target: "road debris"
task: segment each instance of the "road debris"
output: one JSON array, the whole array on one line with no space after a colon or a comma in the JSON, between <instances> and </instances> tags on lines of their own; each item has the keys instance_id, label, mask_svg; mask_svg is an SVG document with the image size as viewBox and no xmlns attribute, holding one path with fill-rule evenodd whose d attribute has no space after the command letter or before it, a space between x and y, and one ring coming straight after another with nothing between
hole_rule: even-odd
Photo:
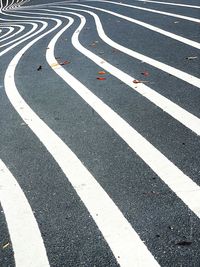
<instances>
[{"instance_id":1,"label":"road debris","mask_svg":"<svg viewBox=\"0 0 200 267\"><path fill-rule=\"evenodd\" d=\"M133 79L133 83L137 84L142 83L148 83L150 81L139 80L135 79L134 81Z\"/></svg>"},{"instance_id":2,"label":"road debris","mask_svg":"<svg viewBox=\"0 0 200 267\"><path fill-rule=\"evenodd\" d=\"M176 242L175 245L184 246L188 246L192 244L192 241L184 240L178 242Z\"/></svg>"},{"instance_id":3,"label":"road debris","mask_svg":"<svg viewBox=\"0 0 200 267\"><path fill-rule=\"evenodd\" d=\"M104 71L100 71L99 70L98 74L102 75L107 73Z\"/></svg>"},{"instance_id":4,"label":"road debris","mask_svg":"<svg viewBox=\"0 0 200 267\"><path fill-rule=\"evenodd\" d=\"M104 77L98 77L95 79L100 80L106 80L106 78Z\"/></svg>"},{"instance_id":5,"label":"road debris","mask_svg":"<svg viewBox=\"0 0 200 267\"><path fill-rule=\"evenodd\" d=\"M8 247L10 244L9 242L5 244L5 246L4 244L2 248L4 249Z\"/></svg>"},{"instance_id":6,"label":"road debris","mask_svg":"<svg viewBox=\"0 0 200 267\"><path fill-rule=\"evenodd\" d=\"M61 62L58 64L63 65L70 64L70 61L66 61L68 60Z\"/></svg>"},{"instance_id":7,"label":"road debris","mask_svg":"<svg viewBox=\"0 0 200 267\"><path fill-rule=\"evenodd\" d=\"M188 60L193 60L198 58L198 56L190 56L185 58Z\"/></svg>"},{"instance_id":8,"label":"road debris","mask_svg":"<svg viewBox=\"0 0 200 267\"><path fill-rule=\"evenodd\" d=\"M151 74L147 71L141 72L141 74L145 76L146 76L146 77L150 75Z\"/></svg>"},{"instance_id":9,"label":"road debris","mask_svg":"<svg viewBox=\"0 0 200 267\"><path fill-rule=\"evenodd\" d=\"M37 72L38 71L42 70L42 66L41 65L37 68Z\"/></svg>"}]
</instances>

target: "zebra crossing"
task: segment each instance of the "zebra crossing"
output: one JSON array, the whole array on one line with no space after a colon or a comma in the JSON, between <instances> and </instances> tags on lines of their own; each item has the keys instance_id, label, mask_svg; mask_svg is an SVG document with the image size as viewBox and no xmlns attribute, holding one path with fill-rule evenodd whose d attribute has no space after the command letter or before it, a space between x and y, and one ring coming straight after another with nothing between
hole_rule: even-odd
<instances>
[{"instance_id":1,"label":"zebra crossing","mask_svg":"<svg viewBox=\"0 0 200 267\"><path fill-rule=\"evenodd\" d=\"M200 86L199 69L199 4L194 0L189 4L182 1L177 2L128 0L122 2L98 0L86 1L16 1L0 1L0 61L1 118L0 204L2 208L0 223L6 221L7 227L1 238L0 266L30 266L199 266L199 231L200 203L199 176L199 135L200 131L199 108L199 90Z\"/></svg>"}]
</instances>

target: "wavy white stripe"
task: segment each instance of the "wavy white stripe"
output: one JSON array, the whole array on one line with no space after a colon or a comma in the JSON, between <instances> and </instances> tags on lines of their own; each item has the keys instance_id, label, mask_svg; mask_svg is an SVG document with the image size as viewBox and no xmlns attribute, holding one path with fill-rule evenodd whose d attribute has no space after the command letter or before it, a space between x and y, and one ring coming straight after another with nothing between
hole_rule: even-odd
<instances>
[{"instance_id":1,"label":"wavy white stripe","mask_svg":"<svg viewBox=\"0 0 200 267\"><path fill-rule=\"evenodd\" d=\"M90 0L91 2L95 2L110 3L116 5L127 7L129 7L135 9L141 10L154 13L163 15L177 18L187 20L193 22L200 23L200 19L198 19L191 17L185 16L178 14L167 12L165 12L157 10L141 7L136 6L123 3L115 2L111 1L107 2L109 1L99 0Z\"/></svg>"},{"instance_id":2,"label":"wavy white stripe","mask_svg":"<svg viewBox=\"0 0 200 267\"><path fill-rule=\"evenodd\" d=\"M164 63L149 57L135 51L126 48L126 51L129 51L129 55L140 60L145 62L153 66L182 80L199 88L200 88L200 79L192 75L178 69L168 65ZM70 9L71 8L59 7L60 8L66 9ZM117 45L119 46L118 43Z\"/></svg>"},{"instance_id":3,"label":"wavy white stripe","mask_svg":"<svg viewBox=\"0 0 200 267\"><path fill-rule=\"evenodd\" d=\"M27 38L29 39L35 36L43 31L47 28L48 24L48 23L41 21L38 22L42 23L42 27L35 32L21 40L13 44L2 51L0 52L0 56L2 56L7 53L7 52L11 50L15 47L27 40ZM23 23L25 23L24 21ZM29 23L28 21L27 23Z\"/></svg>"},{"instance_id":4,"label":"wavy white stripe","mask_svg":"<svg viewBox=\"0 0 200 267\"><path fill-rule=\"evenodd\" d=\"M8 31L6 33L2 34L1 34L0 38L0 42L2 42L2 41L7 39L5 38L9 38L10 37L6 35L10 35L15 29L14 27L17 27L19 25L5 26L1 24L0 23L0 27L4 29L8 29Z\"/></svg>"},{"instance_id":5,"label":"wavy white stripe","mask_svg":"<svg viewBox=\"0 0 200 267\"><path fill-rule=\"evenodd\" d=\"M159 69L188 83L199 88L200 88L200 79L192 75L173 67L161 62L156 60L137 52L126 48L126 51L128 51L128 54L133 57L145 62ZM60 6L58 8L66 9L70 9L72 8L60 7ZM22 12L16 12L19 13L24 13ZM121 46L116 43L119 46L117 47ZM28 12L23 12L26 13ZM40 14L42 13L37 13Z\"/></svg>"},{"instance_id":6,"label":"wavy white stripe","mask_svg":"<svg viewBox=\"0 0 200 267\"><path fill-rule=\"evenodd\" d=\"M134 78L107 62L102 58L96 55L84 47L79 43L78 47L76 44L75 48L91 60L101 67L102 67L114 76L119 79L133 89L159 107L178 121L197 134L200 135L200 119L163 96L158 93L149 87L143 84L139 84L135 85L133 83ZM121 46L114 42L108 37L105 34L98 16L94 15L96 25L98 33L101 39L113 47L129 55L131 55L129 50L122 46ZM72 13L77 16L78 16L83 20L83 16L79 15L80 14ZM68 18L65 16L53 14L55 16ZM41 9L49 12L53 10L46 9ZM38 15L44 15L45 13L39 12ZM36 14L35 12L31 14ZM104 62L102 65L102 61Z\"/></svg>"},{"instance_id":7,"label":"wavy white stripe","mask_svg":"<svg viewBox=\"0 0 200 267\"><path fill-rule=\"evenodd\" d=\"M51 68L80 96L104 119L107 123L139 156L169 187L200 219L200 187L194 182L169 160L158 150L123 119L120 116L104 103L85 86L62 67ZM46 55L47 61L50 66L56 62L54 54L54 49L56 42L65 30L64 27L55 37L49 45L50 50L47 50ZM80 26L75 31L72 37L72 42L75 47L81 46L77 37L85 24L85 20L83 16ZM85 54L89 54L85 50Z\"/></svg>"},{"instance_id":8,"label":"wavy white stripe","mask_svg":"<svg viewBox=\"0 0 200 267\"><path fill-rule=\"evenodd\" d=\"M200 6L192 5L178 3L168 2L155 1L149 0L133 0L135 1L145 3L152 3L156 4L169 5L182 7L193 8L199 9L200 7Z\"/></svg>"},{"instance_id":9,"label":"wavy white stripe","mask_svg":"<svg viewBox=\"0 0 200 267\"><path fill-rule=\"evenodd\" d=\"M195 48L200 49L200 45L199 43L189 39L175 34L161 29L161 28L156 27L150 24L144 23L140 21L137 21L140 26L147 28L153 31L166 36L173 39L183 43L191 46ZM73 10L82 11L92 14L92 12L88 10L82 9L69 8L57 6L52 6L50 7L57 8L69 9ZM120 17L127 20L128 20L131 22L135 23L135 20L125 16ZM112 15L116 14L120 15L117 13L112 12ZM59 11L53 10L51 11L53 12L57 12ZM79 6L79 5L80 4L75 4L73 5ZM80 6L84 6L85 5L80 5ZM34 8L33 8L33 9L37 10ZM40 10L42 10L41 8Z\"/></svg>"},{"instance_id":10,"label":"wavy white stripe","mask_svg":"<svg viewBox=\"0 0 200 267\"><path fill-rule=\"evenodd\" d=\"M141 266L159 266L153 257L134 230L117 207L105 192L79 160L76 156L48 126L36 115L20 96L15 85L14 77L15 69L23 54L37 41L46 35L48 33L44 33L26 45L12 60L6 72L5 79L5 86L7 95L16 110L22 118L28 125L52 155L59 165L88 209L104 236L112 250L118 262L125 267L132 267L133 262ZM66 30L71 24L73 20L69 18L70 22L65 28Z\"/></svg>"},{"instance_id":11,"label":"wavy white stripe","mask_svg":"<svg viewBox=\"0 0 200 267\"><path fill-rule=\"evenodd\" d=\"M9 40L11 38L12 38L25 30L25 26L16 24L12 24L13 30L14 31L10 31L14 33L11 34L10 32L9 36L7 36L2 39L0 39L0 42L3 42ZM17 30L15 29L20 28Z\"/></svg>"},{"instance_id":12,"label":"wavy white stripe","mask_svg":"<svg viewBox=\"0 0 200 267\"><path fill-rule=\"evenodd\" d=\"M27 266L36 267L50 267L41 235L39 228L30 206L22 190L14 177L9 170L2 161L0 158L0 202L3 209L8 227L9 233L11 239L14 252L15 266L18 267L29 267Z\"/></svg>"},{"instance_id":13,"label":"wavy white stripe","mask_svg":"<svg viewBox=\"0 0 200 267\"><path fill-rule=\"evenodd\" d=\"M34 32L38 27L39 26L35 23L28 22L30 23L27 24L32 25L32 28L27 32L22 35L21 35L13 40L9 41L8 40L5 44L1 45L0 44L0 48L7 46L13 43L15 43L19 40L23 38L23 39L27 36Z\"/></svg>"}]
</instances>

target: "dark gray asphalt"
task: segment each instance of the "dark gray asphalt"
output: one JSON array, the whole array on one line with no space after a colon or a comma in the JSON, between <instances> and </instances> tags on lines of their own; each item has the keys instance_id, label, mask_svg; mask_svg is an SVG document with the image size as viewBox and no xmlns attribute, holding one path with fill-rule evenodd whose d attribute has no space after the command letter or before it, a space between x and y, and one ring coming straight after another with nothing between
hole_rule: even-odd
<instances>
[{"instance_id":1,"label":"dark gray asphalt","mask_svg":"<svg viewBox=\"0 0 200 267\"><path fill-rule=\"evenodd\" d=\"M24 99L42 120L67 144L92 174L122 212L161 266L200 267L200 220L150 168L83 99L74 92L47 64L45 56L48 44L55 34L54 31L35 44L24 54L17 67L15 77L16 86ZM13 57L29 40L27 40L14 48L0 58L0 105L1 109L0 130L0 157L15 177L23 190L33 210L43 238L50 264L54 267L71 266L98 267L119 266L103 236L84 205L52 156L16 112L5 94L3 80L8 65ZM81 21L74 15L69 15L75 19L74 23L60 38L55 49L55 56L71 62L63 67L115 111L188 176L200 186L200 139L197 135L115 77L107 73L105 82L96 79L101 68L72 46L71 37ZM198 117L200 117L200 89L173 76L110 47L100 39L96 30L93 18L84 12L77 11L86 17L86 24L80 35L80 43L88 49L135 78L148 81L148 86ZM128 48L153 58L197 77L200 76L199 60L200 54L197 49L132 23L100 11L91 10L98 15L108 36L113 40ZM200 42L199 24L184 20L108 3L77 1L87 5L104 8L134 18L195 41ZM14 257L3 210L0 206L0 267L14 266ZM199 9L124 0L120 2L196 18L200 18ZM61 10L50 5L40 7L41 11L31 8L24 9L31 14L20 13L21 16L38 16L31 12L44 12L50 17L54 16L41 9ZM23 6L29 7L33 5L46 4L47 0L31 0ZM1 19L18 20L16 10L8 13L16 16L12 17L0 14ZM199 5L199 1L176 0L176 3ZM179 246L178 241L189 240L192 244ZM50 20L42 19L49 23L48 30L56 24ZM148 70L150 76L144 77L141 73ZM193 60L187 60L191 56L198 57ZM69 7L81 8L70 3ZM38 66L42 66L42 71L37 71ZM25 32L31 29L27 26Z\"/></svg>"}]
</instances>

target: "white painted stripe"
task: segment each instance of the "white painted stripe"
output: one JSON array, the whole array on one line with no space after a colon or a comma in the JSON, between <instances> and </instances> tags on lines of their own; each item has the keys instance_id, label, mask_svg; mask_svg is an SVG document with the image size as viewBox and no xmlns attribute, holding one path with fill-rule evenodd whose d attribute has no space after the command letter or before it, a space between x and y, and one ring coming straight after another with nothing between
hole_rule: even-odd
<instances>
[{"instance_id":1,"label":"white painted stripe","mask_svg":"<svg viewBox=\"0 0 200 267\"><path fill-rule=\"evenodd\" d=\"M15 0L11 0L13 1L7 6L7 10L8 9L13 5Z\"/></svg>"},{"instance_id":2,"label":"white painted stripe","mask_svg":"<svg viewBox=\"0 0 200 267\"><path fill-rule=\"evenodd\" d=\"M13 248L16 267L50 267L43 242L38 225L32 211L30 206L22 190L14 177L2 161L0 158L0 199L1 205L4 211Z\"/></svg>"},{"instance_id":3,"label":"white painted stripe","mask_svg":"<svg viewBox=\"0 0 200 267\"><path fill-rule=\"evenodd\" d=\"M31 109L22 98L17 90L14 79L15 69L23 54L38 40L44 36L44 34L27 44L12 60L6 72L5 79L5 88L8 97L15 109L52 155L59 165L69 180L83 202L86 206L97 225L104 236L117 260L122 267L132 267L134 263L138 266L154 267L159 266L158 264L134 230L114 203L76 156L64 142L38 117ZM73 19L70 19L70 23L64 28L65 30L73 23Z\"/></svg>"},{"instance_id":4,"label":"white painted stripe","mask_svg":"<svg viewBox=\"0 0 200 267\"><path fill-rule=\"evenodd\" d=\"M170 66L166 64L151 58L141 54L137 52L132 51L132 56L134 53L134 57L139 59L143 61L172 75L180 79L197 87L200 87L200 79L196 77L178 69ZM95 8L88 6L86 7L88 7L108 13L121 18L125 19L134 23L136 23L135 20L125 16L119 14L114 12L111 12L101 8ZM70 9L68 8L58 6L58 8L66 9ZM86 6L84 5L78 4L74 4L74 5L81 6Z\"/></svg>"},{"instance_id":5,"label":"white painted stripe","mask_svg":"<svg viewBox=\"0 0 200 267\"><path fill-rule=\"evenodd\" d=\"M2 25L0 25L0 27L7 29L8 29L8 31L0 36L0 41L2 41L5 37L6 39L6 36L11 34L15 29L12 25L12 27L10 26L5 26L5 27Z\"/></svg>"},{"instance_id":6,"label":"white painted stripe","mask_svg":"<svg viewBox=\"0 0 200 267\"><path fill-rule=\"evenodd\" d=\"M74 35L77 40L72 43L78 51L79 51L102 68L102 67L114 76L145 97L163 110L177 120L188 128L193 131L200 136L200 119L171 101L158 93L149 87L143 84L134 85L132 81L136 78L130 76L114 66L107 62L102 58L96 55L82 46L79 41L78 37L84 25L84 21L82 27L78 28L76 33ZM94 15L96 25L98 33L101 39L107 43L111 46L129 55L131 55L130 51L124 47L119 45L108 38L105 34L100 21L97 15ZM83 21L83 16L72 12L72 14L80 17L82 21ZM41 9L47 11L53 11L46 9ZM43 15L45 13L37 13ZM54 15L59 17L62 15ZM68 18L67 15L63 17ZM102 65L102 61L104 62Z\"/></svg>"},{"instance_id":7,"label":"white painted stripe","mask_svg":"<svg viewBox=\"0 0 200 267\"><path fill-rule=\"evenodd\" d=\"M37 20L38 18L39 17L22 16L18 15L6 14L8 16L21 18L25 18L29 20L16 20L16 19L12 22L21 22L22 24L26 23L24 24L31 22L33 18L34 20L34 22L41 23L42 25L42 26L39 30L27 37L17 42L9 47L5 49L1 52L0 51L0 56L4 55L6 53L18 45L27 40L31 38L45 30L47 28L48 24L47 22L39 20ZM57 19L46 17L44 18L40 17L43 19L49 19L54 21L58 24L61 25L61 21ZM10 21L11 20L5 19L0 18L0 20L6 21ZM2 14L3 12L0 11Z\"/></svg>"},{"instance_id":8,"label":"white painted stripe","mask_svg":"<svg viewBox=\"0 0 200 267\"><path fill-rule=\"evenodd\" d=\"M166 12L161 11L147 8L141 7L136 6L122 3L110 1L108 2L109 1L99 0L90 0L90 1L106 3L111 3L111 4L123 6L128 7L135 9L142 10L149 12L156 13L156 14L160 14L173 17L186 20L198 23L200 23L200 19L198 19L191 17L185 16L178 14Z\"/></svg>"},{"instance_id":9,"label":"white painted stripe","mask_svg":"<svg viewBox=\"0 0 200 267\"><path fill-rule=\"evenodd\" d=\"M166 64L149 57L146 56L142 54L132 50L124 47L112 41L112 45L114 46L114 45L122 49L123 49L124 54L125 53L129 52L127 53L131 56L147 63L150 65L151 65L180 79L195 86L200 88L200 79L194 76L180 70L176 68L170 66ZM102 26L99 19L98 22L99 27L101 24L101 28L102 30ZM65 9L71 9L69 8L59 7ZM72 13L75 15L77 15L77 13ZM96 59L98 58L97 56Z\"/></svg>"},{"instance_id":10,"label":"white painted stripe","mask_svg":"<svg viewBox=\"0 0 200 267\"><path fill-rule=\"evenodd\" d=\"M39 26L35 23L31 23L31 22L28 24L32 25L32 28L27 32L22 35L21 35L13 40L10 41L5 43L6 44L0 45L0 48L7 46L13 43L15 43L19 40L23 38L23 39L27 36L32 34L30 33L33 33L38 27Z\"/></svg>"},{"instance_id":11,"label":"white painted stripe","mask_svg":"<svg viewBox=\"0 0 200 267\"><path fill-rule=\"evenodd\" d=\"M8 47L2 51L0 53L0 57L2 56L11 50L15 47L22 43L28 39L29 39L40 33L46 29L48 25L46 22L38 21L42 23L42 27L37 31L21 40ZM25 23L24 21L23 23Z\"/></svg>"},{"instance_id":12,"label":"white painted stripe","mask_svg":"<svg viewBox=\"0 0 200 267\"><path fill-rule=\"evenodd\" d=\"M148 2L156 4L170 5L175 6L185 7L190 8L194 8L199 9L200 7L200 6L192 5L178 3L166 2L157 1L147 0L133 0L135 1L145 3L147 2L148 4Z\"/></svg>"},{"instance_id":13,"label":"white painted stripe","mask_svg":"<svg viewBox=\"0 0 200 267\"><path fill-rule=\"evenodd\" d=\"M12 27L10 28L14 29L6 35L7 37L3 36L5 37L1 39L0 37L0 42L4 42L4 41L14 37L15 36L22 32L25 28L24 26L20 25L12 24ZM16 30L13 34L11 34L14 30L15 29L18 28L20 29ZM8 34L9 36L7 36Z\"/></svg>"},{"instance_id":14,"label":"white painted stripe","mask_svg":"<svg viewBox=\"0 0 200 267\"><path fill-rule=\"evenodd\" d=\"M8 6L9 2L9 0L7 0L6 5L3 7L6 8Z\"/></svg>"},{"instance_id":15,"label":"white painted stripe","mask_svg":"<svg viewBox=\"0 0 200 267\"><path fill-rule=\"evenodd\" d=\"M155 27L150 24L144 23L140 21L140 23L139 25L149 29L155 32L157 32L168 37L183 43L191 46L195 48L200 49L200 43L194 41L183 37L167 31L161 29L157 27ZM78 9L62 7L58 6L52 6L50 7L58 8L69 9L79 11L83 11L91 14L92 16L92 12L91 12L87 10ZM48 10L52 12L58 12L59 14L59 11L53 10ZM135 23L135 20L130 18L131 19L130 21L134 23ZM80 4L73 4L77 6ZM140 55L138 52L136 55ZM85 5L81 5L79 6L83 6ZM38 9L33 8L36 10ZM26 12L21 11L24 13ZM41 9L44 10L46 9ZM125 17L128 18L130 17ZM39 10L41 10L40 8Z\"/></svg>"},{"instance_id":16,"label":"white painted stripe","mask_svg":"<svg viewBox=\"0 0 200 267\"><path fill-rule=\"evenodd\" d=\"M62 67L51 67L64 81L96 111L105 121L138 155L169 187L200 219L200 187L194 182L169 160L158 150L124 120L108 106L104 103L85 86ZM65 32L66 28L65 26L62 30L57 33L48 46L50 49L46 51L46 55L47 61L50 66L56 61L54 54L55 45L60 36ZM75 31L72 37L74 43L78 42L77 35L84 23L82 21L80 25Z\"/></svg>"}]
</instances>

